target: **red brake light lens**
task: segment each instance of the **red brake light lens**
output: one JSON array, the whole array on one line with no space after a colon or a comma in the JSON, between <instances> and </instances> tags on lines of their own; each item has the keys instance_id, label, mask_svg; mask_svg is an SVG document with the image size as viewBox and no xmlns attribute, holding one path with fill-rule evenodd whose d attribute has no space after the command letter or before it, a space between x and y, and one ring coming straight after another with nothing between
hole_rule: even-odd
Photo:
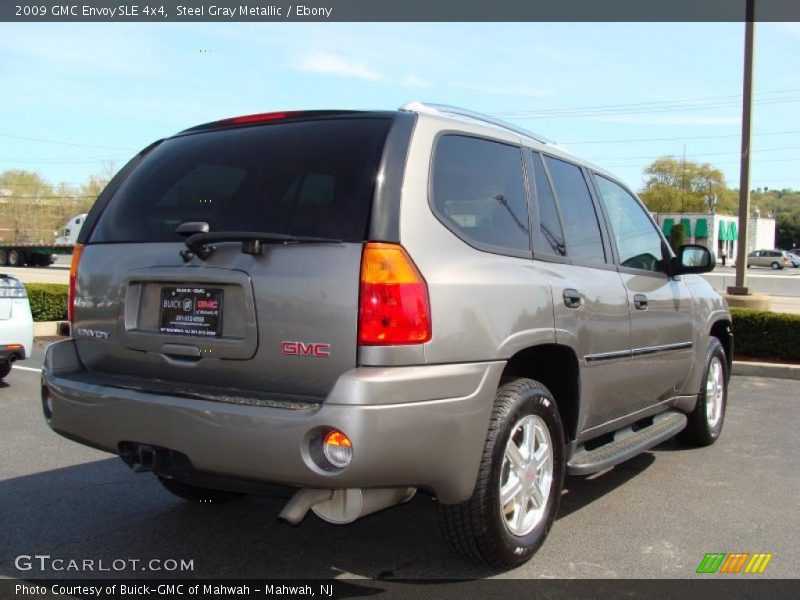
<instances>
[{"instance_id":1,"label":"red brake light lens","mask_svg":"<svg viewBox=\"0 0 800 600\"><path fill-rule=\"evenodd\" d=\"M225 119L217 122L221 125L242 124L280 120L301 115L303 111L282 111L280 112L262 113L247 115Z\"/></svg>"},{"instance_id":2,"label":"red brake light lens","mask_svg":"<svg viewBox=\"0 0 800 600\"><path fill-rule=\"evenodd\" d=\"M78 268L80 260L84 247L82 244L75 244L73 251L70 269L69 282L68 305L68 320L72 323L74 319L74 313L76 293L76 281L78 272Z\"/></svg>"},{"instance_id":3,"label":"red brake light lens","mask_svg":"<svg viewBox=\"0 0 800 600\"><path fill-rule=\"evenodd\" d=\"M359 316L359 343L363 345L400 345L425 343L431 339L432 332L427 285L411 259L401 245L381 243L366 243L362 257Z\"/></svg>"}]
</instances>

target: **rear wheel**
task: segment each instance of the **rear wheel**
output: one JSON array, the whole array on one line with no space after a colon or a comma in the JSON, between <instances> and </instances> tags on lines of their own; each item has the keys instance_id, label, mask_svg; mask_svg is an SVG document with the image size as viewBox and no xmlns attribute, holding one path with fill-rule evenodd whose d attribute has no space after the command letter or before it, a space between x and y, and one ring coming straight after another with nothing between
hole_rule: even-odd
<instances>
[{"instance_id":1,"label":"rear wheel","mask_svg":"<svg viewBox=\"0 0 800 600\"><path fill-rule=\"evenodd\" d=\"M12 368L12 363L8 362L7 362L0 364L0 380L4 379L10 372Z\"/></svg>"},{"instance_id":2,"label":"rear wheel","mask_svg":"<svg viewBox=\"0 0 800 600\"><path fill-rule=\"evenodd\" d=\"M160 483L169 491L173 494L183 499L198 503L217 503L226 502L241 497L243 494L232 492L203 488L194 486L161 476L157 476Z\"/></svg>"},{"instance_id":3,"label":"rear wheel","mask_svg":"<svg viewBox=\"0 0 800 600\"><path fill-rule=\"evenodd\" d=\"M0 266L6 266L8 263L8 254L6 250L4 249L0 249Z\"/></svg>"},{"instance_id":4,"label":"rear wheel","mask_svg":"<svg viewBox=\"0 0 800 600\"><path fill-rule=\"evenodd\" d=\"M25 262L25 258L23 253L16 249L12 249L8 254L8 266L17 267L24 266Z\"/></svg>"},{"instance_id":5,"label":"rear wheel","mask_svg":"<svg viewBox=\"0 0 800 600\"><path fill-rule=\"evenodd\" d=\"M713 444L719 437L722 429L727 403L727 385L728 381L727 362L725 352L718 338L711 338L707 349L703 388L700 393L694 411L688 415L688 426L678 434L678 438L686 444L696 446L707 446Z\"/></svg>"},{"instance_id":6,"label":"rear wheel","mask_svg":"<svg viewBox=\"0 0 800 600\"><path fill-rule=\"evenodd\" d=\"M782 266L777 262L772 262L771 264L771 268L774 270L778 270L782 268Z\"/></svg>"},{"instance_id":7,"label":"rear wheel","mask_svg":"<svg viewBox=\"0 0 800 600\"><path fill-rule=\"evenodd\" d=\"M472 497L464 503L441 507L440 512L445 538L456 553L474 562L495 567L511 567L527 561L544 542L556 514L564 478L564 443L561 422L554 398L543 384L532 380L519 378L504 382L498 390L476 484Z\"/></svg>"}]
</instances>

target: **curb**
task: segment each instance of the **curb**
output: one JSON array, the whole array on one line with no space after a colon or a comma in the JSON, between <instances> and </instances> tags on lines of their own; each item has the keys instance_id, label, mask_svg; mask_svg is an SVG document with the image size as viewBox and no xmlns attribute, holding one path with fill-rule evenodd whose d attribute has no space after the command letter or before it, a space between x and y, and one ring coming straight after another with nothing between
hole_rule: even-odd
<instances>
[{"instance_id":1,"label":"curb","mask_svg":"<svg viewBox=\"0 0 800 600\"><path fill-rule=\"evenodd\" d=\"M800 365L794 365L745 361L733 361L732 375L739 376L752 376L784 379L800 380Z\"/></svg>"},{"instance_id":2,"label":"curb","mask_svg":"<svg viewBox=\"0 0 800 600\"><path fill-rule=\"evenodd\" d=\"M69 323L62 321L50 321L48 322L34 322L34 337L53 337L68 334Z\"/></svg>"}]
</instances>

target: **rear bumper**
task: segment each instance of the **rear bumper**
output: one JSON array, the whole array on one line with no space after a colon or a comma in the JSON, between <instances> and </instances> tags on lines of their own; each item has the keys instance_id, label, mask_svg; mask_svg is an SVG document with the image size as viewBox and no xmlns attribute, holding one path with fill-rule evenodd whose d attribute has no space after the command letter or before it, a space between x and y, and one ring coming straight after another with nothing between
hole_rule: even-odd
<instances>
[{"instance_id":1,"label":"rear bumper","mask_svg":"<svg viewBox=\"0 0 800 600\"><path fill-rule=\"evenodd\" d=\"M16 360L21 360L27 357L25 345L21 344L0 344L0 363L6 363L12 356Z\"/></svg>"},{"instance_id":2,"label":"rear bumper","mask_svg":"<svg viewBox=\"0 0 800 600\"><path fill-rule=\"evenodd\" d=\"M199 400L93 384L82 367L71 339L48 347L42 377L53 398L50 426L63 435L116 454L122 441L168 448L186 455L197 471L277 484L330 488L415 486L431 490L444 504L467 500L473 491L487 430L494 396L505 362L495 362L407 367L359 367L342 374L324 403L308 411ZM318 467L311 455L311 440L328 427L343 430L353 442L353 460L348 467L335 473Z\"/></svg>"}]
</instances>

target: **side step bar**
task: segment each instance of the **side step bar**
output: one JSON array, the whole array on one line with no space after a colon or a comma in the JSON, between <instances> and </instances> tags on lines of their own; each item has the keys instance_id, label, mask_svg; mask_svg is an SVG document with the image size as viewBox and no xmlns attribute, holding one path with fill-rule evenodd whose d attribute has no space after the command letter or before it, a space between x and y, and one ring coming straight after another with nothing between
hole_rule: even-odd
<instances>
[{"instance_id":1,"label":"side step bar","mask_svg":"<svg viewBox=\"0 0 800 600\"><path fill-rule=\"evenodd\" d=\"M574 452L567 465L567 475L586 475L598 472L630 459L634 456L667 440L685 428L687 424L687 416L679 411L667 411L654 416L652 424L637 431L633 431L631 427L624 428L614 432L614 440L591 451L586 449L582 445Z\"/></svg>"}]
</instances>

